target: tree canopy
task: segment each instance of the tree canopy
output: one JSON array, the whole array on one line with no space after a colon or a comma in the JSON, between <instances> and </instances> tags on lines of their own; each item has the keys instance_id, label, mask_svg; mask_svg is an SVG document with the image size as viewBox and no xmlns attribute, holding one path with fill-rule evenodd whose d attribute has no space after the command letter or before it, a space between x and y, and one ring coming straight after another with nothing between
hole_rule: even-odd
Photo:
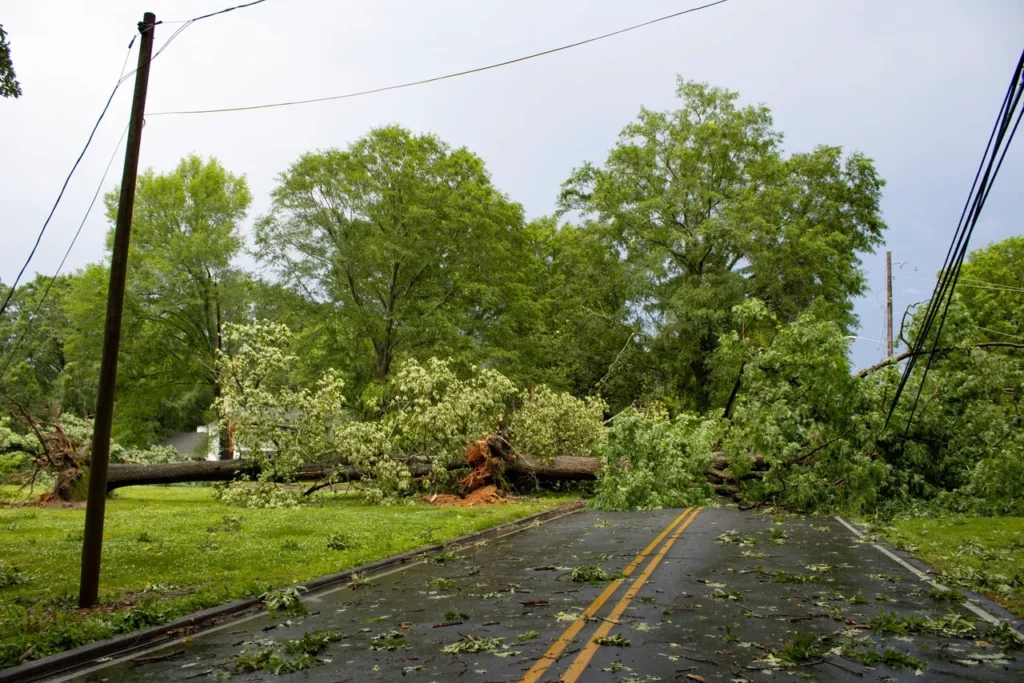
<instances>
[{"instance_id":1,"label":"tree canopy","mask_svg":"<svg viewBox=\"0 0 1024 683\"><path fill-rule=\"evenodd\" d=\"M306 152L282 172L248 244L244 224L252 199L245 179L213 160L188 155L170 172L143 172L137 188L114 435L128 447L147 447L168 433L219 420L222 456L241 455L256 482L222 491L227 499L246 504L292 504L302 496L275 486L312 471L328 480L357 475L374 501L456 486L453 471L491 452L505 464L485 466L488 480L510 473L596 479L595 500L607 508L690 505L719 493L751 505L770 501L793 509L871 511L950 509L1021 514L1024 458L1020 403L1024 398L1024 241L1018 236L971 252L940 340L924 344L932 368L923 389L917 372L890 420L886 420L899 373L921 326L921 309L907 311L896 356L856 372L849 362L854 300L866 290L861 258L883 243L882 181L868 156L827 145L788 155L767 107L743 105L732 91L680 80L677 110L644 110L624 128L603 163L583 163L561 187L555 215L526 219L522 207L495 187L481 157L431 136L391 126L375 129L343 148ZM88 460L88 448L60 426L60 413L80 422L93 410L108 266L97 263L52 282L40 277L19 287L0 322L0 346L10 367L1 380L14 420L5 423L6 449L40 463L39 451L64 443L76 468ZM39 449L24 446L31 430L38 431ZM240 267L245 254L255 256L257 269ZM106 198L112 221L117 189Z\"/></svg>"},{"instance_id":2,"label":"tree canopy","mask_svg":"<svg viewBox=\"0 0 1024 683\"><path fill-rule=\"evenodd\" d=\"M139 175L133 219L117 397L117 436L134 445L145 445L170 430L192 429L207 413L217 390L215 367L218 352L223 348L223 323L247 319L249 301L248 274L232 264L243 248L240 226L252 199L244 178L227 172L215 159L205 160L193 155L183 159L173 171L161 175L150 169ZM76 355L98 370L106 297L107 266L96 264L77 274L66 304ZM105 196L109 222L115 221L119 192L116 188ZM108 250L112 244L112 230L108 237Z\"/></svg>"},{"instance_id":3,"label":"tree canopy","mask_svg":"<svg viewBox=\"0 0 1024 683\"><path fill-rule=\"evenodd\" d=\"M585 164L564 184L561 203L563 211L579 211L588 229L598 231L613 253L620 254L630 274L630 305L639 325L650 333L651 366L664 394L681 398L685 405L701 411L724 401L725 382L715 386L717 372L711 361L720 335L737 327L730 311L744 299L759 298L780 320L791 321L806 311L847 328L855 323L851 300L865 289L859 256L880 244L884 226L878 209L882 182L869 159L858 153L844 157L840 148L823 146L812 152L784 156L781 151L782 134L773 129L770 111L764 106L737 107L737 93L681 80L677 92L683 106L672 113L642 110L637 120L625 128L603 166Z\"/></svg>"},{"instance_id":4,"label":"tree canopy","mask_svg":"<svg viewBox=\"0 0 1024 683\"><path fill-rule=\"evenodd\" d=\"M493 187L481 159L464 148L453 149L432 135L418 136L394 126L374 130L345 149L305 154L280 177L271 212L257 221L256 238L259 258L272 267L283 281L312 299L328 304L331 312L359 338L350 358L354 371L379 379L388 377L397 354L416 356L436 354L479 356L479 347L494 335L491 328L498 324L516 274L515 259L522 251L524 237L522 209Z\"/></svg>"}]
</instances>

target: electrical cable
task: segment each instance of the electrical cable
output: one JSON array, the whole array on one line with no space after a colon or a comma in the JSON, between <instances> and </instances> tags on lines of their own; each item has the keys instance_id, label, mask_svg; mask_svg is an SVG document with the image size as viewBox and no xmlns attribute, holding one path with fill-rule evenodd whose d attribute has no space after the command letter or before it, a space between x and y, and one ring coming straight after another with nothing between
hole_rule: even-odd
<instances>
[{"instance_id":1,"label":"electrical cable","mask_svg":"<svg viewBox=\"0 0 1024 683\"><path fill-rule=\"evenodd\" d=\"M974 325L979 329L988 332L1001 335L1015 339L1024 340L1024 336L1017 335L992 329L978 325Z\"/></svg>"},{"instance_id":2,"label":"electrical cable","mask_svg":"<svg viewBox=\"0 0 1024 683\"><path fill-rule=\"evenodd\" d=\"M205 19L232 11L249 7L260 4L267 0L254 0L254 1L238 5L210 13L196 17L187 21L189 23Z\"/></svg>"},{"instance_id":3,"label":"electrical cable","mask_svg":"<svg viewBox=\"0 0 1024 683\"><path fill-rule=\"evenodd\" d=\"M1024 288L1007 285L974 279L961 276L958 287L963 287L988 290L1000 291L1012 293L1024 293ZM893 280L908 279L932 283L934 279L903 275L894 275Z\"/></svg>"},{"instance_id":4,"label":"electrical cable","mask_svg":"<svg viewBox=\"0 0 1024 683\"><path fill-rule=\"evenodd\" d=\"M117 82L111 92L98 118L92 128L85 144L65 179L58 195L46 219L35 240L33 247L12 284L3 302L0 306L0 318L3 315L19 283L38 248L50 222L65 192L72 177L87 151L99 126L106 114L112 101L120 86L127 77L124 73L124 69L130 55L135 39L134 35L128 47L128 53Z\"/></svg>"},{"instance_id":5,"label":"electrical cable","mask_svg":"<svg viewBox=\"0 0 1024 683\"><path fill-rule=\"evenodd\" d=\"M492 64L434 77L345 94L300 100L246 106L210 109L154 112L149 116L185 115L219 113L255 110L315 103L352 98L412 87L495 69L563 51L622 34L641 28L725 3L729 0L717 0L717 1L671 14L611 32L558 47Z\"/></svg>"},{"instance_id":6,"label":"electrical cable","mask_svg":"<svg viewBox=\"0 0 1024 683\"><path fill-rule=\"evenodd\" d=\"M137 34L131 39L118 79L90 133L85 145L71 168L27 258L0 306L0 317L4 314L21 280L37 249L74 173L90 146L95 134L120 86L137 72L137 68L126 74L125 72ZM24 337L31 328L36 315L45 301L53 283L59 275L90 214L114 159L127 131L126 127L104 172L102 178L82 220L57 269L47 285L24 330L15 343L9 356L0 374L1 381ZM231 7L187 20L171 35L149 59L150 64L185 30L195 22L235 10L259 4L267 0L255 0L255 1ZM140 27L140 32L153 29L157 24L165 22L159 22L144 28Z\"/></svg>"},{"instance_id":7,"label":"electrical cable","mask_svg":"<svg viewBox=\"0 0 1024 683\"><path fill-rule=\"evenodd\" d=\"M912 350L915 351L905 367L885 422L887 427L919 357L938 318L933 345L938 346L972 234L977 224L984 206L1024 114L1024 109L1018 110L1024 90L1024 52L1022 52L1008 87L973 182L949 249ZM927 354L927 358L924 371L908 416L904 436L908 435L933 358L933 354Z\"/></svg>"},{"instance_id":8,"label":"electrical cable","mask_svg":"<svg viewBox=\"0 0 1024 683\"><path fill-rule=\"evenodd\" d=\"M1 383L22 342L32 327L48 295L53 284L60 274L76 242L79 237L100 193L106 178L128 131L127 124L120 137L110 158L94 194L82 219L54 274L50 279L40 298L32 312L25 327L15 343L0 373L0 381Z\"/></svg>"}]
</instances>

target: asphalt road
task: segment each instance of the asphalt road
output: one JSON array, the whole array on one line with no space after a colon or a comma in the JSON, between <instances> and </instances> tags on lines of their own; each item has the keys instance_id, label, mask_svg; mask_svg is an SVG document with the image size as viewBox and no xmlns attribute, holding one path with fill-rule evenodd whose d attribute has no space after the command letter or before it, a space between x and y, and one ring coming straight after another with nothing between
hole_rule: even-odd
<instances>
[{"instance_id":1,"label":"asphalt road","mask_svg":"<svg viewBox=\"0 0 1024 683\"><path fill-rule=\"evenodd\" d=\"M264 613L124 660L110 660L64 681L211 681L231 672L245 680L333 682L354 681L729 681L997 681L1024 680L1024 661L981 639L939 633L883 634L867 627L870 620L884 614L898 629L901 617L944 618L947 632L983 623L965 607L937 600L919 577L832 518L774 517L724 508L621 513L580 512L446 556L371 578L367 585L334 589L304 598L311 614L293 619ZM239 656L325 628L341 636L316 653L321 662L310 670L280 675L234 671ZM838 653L844 645L862 653L888 653L889 661L915 657L923 666L867 665ZM621 579L574 583L573 568L594 565Z\"/></svg>"}]
</instances>

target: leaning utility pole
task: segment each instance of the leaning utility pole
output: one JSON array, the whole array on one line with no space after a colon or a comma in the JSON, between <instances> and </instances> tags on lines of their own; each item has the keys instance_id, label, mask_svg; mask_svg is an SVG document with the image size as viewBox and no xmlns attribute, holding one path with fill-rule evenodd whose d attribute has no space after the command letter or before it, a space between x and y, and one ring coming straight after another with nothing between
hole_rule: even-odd
<instances>
[{"instance_id":1,"label":"leaning utility pole","mask_svg":"<svg viewBox=\"0 0 1024 683\"><path fill-rule=\"evenodd\" d=\"M886 251L886 318L887 332L886 336L887 348L887 357L892 357L893 353L893 335L892 280L892 255L891 251Z\"/></svg>"},{"instance_id":2,"label":"leaning utility pole","mask_svg":"<svg viewBox=\"0 0 1024 683\"><path fill-rule=\"evenodd\" d=\"M155 25L155 14L147 12L138 26L141 38L118 209L113 242L102 355L89 472L89 481L84 534L79 599L79 608L91 607L97 604L99 584L111 432L128 254L141 140Z\"/></svg>"}]
</instances>

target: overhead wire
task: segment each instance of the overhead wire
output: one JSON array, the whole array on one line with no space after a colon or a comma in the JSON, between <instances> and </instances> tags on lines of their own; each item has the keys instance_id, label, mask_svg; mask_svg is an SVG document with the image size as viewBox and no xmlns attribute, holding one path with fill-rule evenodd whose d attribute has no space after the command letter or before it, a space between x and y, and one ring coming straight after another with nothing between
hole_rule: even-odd
<instances>
[{"instance_id":1,"label":"overhead wire","mask_svg":"<svg viewBox=\"0 0 1024 683\"><path fill-rule=\"evenodd\" d=\"M254 1L230 7L193 18L187 21L186 23L190 23L209 18L236 10L245 8L260 4L267 0L254 0Z\"/></svg>"},{"instance_id":2,"label":"overhead wire","mask_svg":"<svg viewBox=\"0 0 1024 683\"><path fill-rule=\"evenodd\" d=\"M1011 286L968 278L961 276L958 287L963 287L987 290L1001 291L1015 293L1024 293L1024 288ZM893 280L905 279L909 279L927 282L934 282L934 278L927 278L904 275L894 275Z\"/></svg>"},{"instance_id":3,"label":"overhead wire","mask_svg":"<svg viewBox=\"0 0 1024 683\"><path fill-rule=\"evenodd\" d=\"M1024 114L1024 109L1018 109L1024 89L1024 50L1022 52L1012 76L973 182L958 224L913 346L913 353L907 362L885 421L885 427L889 424L918 359L935 328L933 345L938 346L969 243L984 206ZM934 354L927 354L924 371L908 415L903 437L908 434L933 360Z\"/></svg>"},{"instance_id":4,"label":"overhead wire","mask_svg":"<svg viewBox=\"0 0 1024 683\"><path fill-rule=\"evenodd\" d=\"M63 197L72 177L86 153L119 88L127 77L123 74L135 40L134 35L128 46L128 51L118 79L110 93L102 110L91 130L85 144L67 175L43 225L38 234L28 256L11 285L2 304L0 304L0 318L6 310L27 268L34 256L49 225Z\"/></svg>"},{"instance_id":5,"label":"overhead wire","mask_svg":"<svg viewBox=\"0 0 1024 683\"><path fill-rule=\"evenodd\" d=\"M14 345L0 373L0 381L2 381L21 344L34 325L40 311L47 298L52 286L59 276L88 219L105 182L107 176L128 131L127 123L116 145L84 215L54 274L49 280L42 294Z\"/></svg>"},{"instance_id":6,"label":"overhead wire","mask_svg":"<svg viewBox=\"0 0 1024 683\"><path fill-rule=\"evenodd\" d=\"M428 78L339 95L244 106L208 109L154 112L149 116L188 115L207 114L246 111L308 104L347 99L418 86L491 70L545 56L609 38L705 9L723 4L729 0L717 0L717 1L684 10L650 20L621 29L568 44L500 62Z\"/></svg>"},{"instance_id":7,"label":"overhead wire","mask_svg":"<svg viewBox=\"0 0 1024 683\"><path fill-rule=\"evenodd\" d=\"M1024 336L1017 335L992 329L978 325L974 325L979 329L988 332L1001 335L1015 339L1024 340Z\"/></svg>"},{"instance_id":8,"label":"overhead wire","mask_svg":"<svg viewBox=\"0 0 1024 683\"><path fill-rule=\"evenodd\" d=\"M84 146L65 179L60 191L37 237L29 254L11 285L0 307L0 317L4 314L27 268L35 254L72 177L88 149L120 86L138 72L138 68L125 72L136 38L143 32L149 30L162 23L178 23L182 24L155 52L149 59L150 64L183 32L195 22L265 2L267 0L255 0L251 2L237 5L179 22L167 22L159 21L143 28L140 23L139 34L132 36L118 79L90 133ZM73 248L92 209L115 156L127 131L126 127L105 170L101 180L85 214L54 275L50 280L30 319L29 323L16 342L0 375L0 381L5 374L14 355L31 325L31 321L41 307Z\"/></svg>"}]
</instances>

